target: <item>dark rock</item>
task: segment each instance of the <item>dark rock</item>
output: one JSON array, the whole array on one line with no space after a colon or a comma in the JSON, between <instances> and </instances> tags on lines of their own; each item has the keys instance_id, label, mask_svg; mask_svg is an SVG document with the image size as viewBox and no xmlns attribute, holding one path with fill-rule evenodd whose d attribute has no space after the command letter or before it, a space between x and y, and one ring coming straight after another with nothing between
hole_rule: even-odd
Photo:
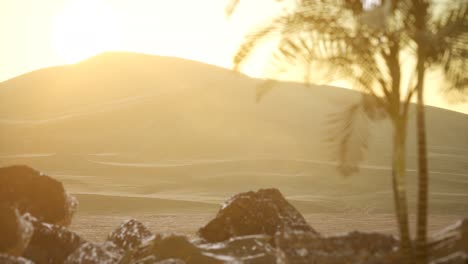
<instances>
[{"instance_id":1,"label":"dark rock","mask_svg":"<svg viewBox=\"0 0 468 264\"><path fill-rule=\"evenodd\" d=\"M184 261L187 264L199 264L197 263L212 264L224 263L227 261L232 261L232 258L228 257L220 256L216 256L204 251L189 241L186 237L182 236L174 235L162 236L158 235L153 241L153 253L157 260L159 261L171 259L176 259Z\"/></svg>"},{"instance_id":2,"label":"dark rock","mask_svg":"<svg viewBox=\"0 0 468 264\"><path fill-rule=\"evenodd\" d=\"M457 252L447 256L430 262L430 264L468 264L468 256L466 253L462 252Z\"/></svg>"},{"instance_id":3,"label":"dark rock","mask_svg":"<svg viewBox=\"0 0 468 264\"><path fill-rule=\"evenodd\" d=\"M32 260L36 263L40 264L42 263L46 264L63 263L68 256L73 252L82 244L85 242L80 236L72 232L61 226L41 222L31 216L29 220L33 223L34 231L33 235L29 244L23 255L27 258Z\"/></svg>"},{"instance_id":4,"label":"dark rock","mask_svg":"<svg viewBox=\"0 0 468 264\"><path fill-rule=\"evenodd\" d=\"M231 238L232 239L222 242L198 245L203 250L217 256L227 256L240 261L241 263L248 264L265 264L276 263L276 250L270 245L271 237L266 235L252 235L248 236Z\"/></svg>"},{"instance_id":5,"label":"dark rock","mask_svg":"<svg viewBox=\"0 0 468 264\"><path fill-rule=\"evenodd\" d=\"M150 264L154 263L158 260L154 254L154 245L157 237L153 235L153 238L148 240L144 240L138 247L132 250L132 260L134 264Z\"/></svg>"},{"instance_id":6,"label":"dark rock","mask_svg":"<svg viewBox=\"0 0 468 264\"><path fill-rule=\"evenodd\" d=\"M184 263L232 263L258 264L268 264L276 262L276 250L270 245L271 237L266 235L254 235L242 237L237 237L223 242L215 243L205 243L199 244L189 241L185 236L169 235L157 235L154 239L140 246L133 256L133 263L138 264L151 264L166 260L170 263L170 259L181 261Z\"/></svg>"},{"instance_id":7,"label":"dark rock","mask_svg":"<svg viewBox=\"0 0 468 264\"><path fill-rule=\"evenodd\" d=\"M444 257L456 252L464 252L468 254L468 217L440 231L433 236L430 243L430 251L432 258L437 258Z\"/></svg>"},{"instance_id":8,"label":"dark rock","mask_svg":"<svg viewBox=\"0 0 468 264\"><path fill-rule=\"evenodd\" d=\"M208 242L219 242L227 240L233 237L258 234L266 234L272 236L278 231L289 230L295 230L306 231L318 235L307 223L304 218L282 195L277 189L261 189L256 192L251 192L241 193L234 196L223 205L215 218L199 230L199 235Z\"/></svg>"},{"instance_id":9,"label":"dark rock","mask_svg":"<svg viewBox=\"0 0 468 264\"><path fill-rule=\"evenodd\" d=\"M4 205L15 206L19 209L22 214L27 212L41 221L56 224L68 225L71 221L72 216L77 207L77 201L74 197L67 195L62 184L58 181L48 176L43 175L39 172L27 166L12 166L0 168L0 200Z\"/></svg>"},{"instance_id":10,"label":"dark rock","mask_svg":"<svg viewBox=\"0 0 468 264\"><path fill-rule=\"evenodd\" d=\"M111 242L106 242L102 244L98 244L89 242L86 242L71 254L68 257L63 263L68 264L118 264L129 263L130 257L125 251L117 246Z\"/></svg>"},{"instance_id":11,"label":"dark rock","mask_svg":"<svg viewBox=\"0 0 468 264\"><path fill-rule=\"evenodd\" d=\"M6 206L0 206L0 253L4 253L15 256L21 256L28 245L30 240L33 233L33 227L31 222L25 217L20 215L17 209Z\"/></svg>"},{"instance_id":12,"label":"dark rock","mask_svg":"<svg viewBox=\"0 0 468 264\"><path fill-rule=\"evenodd\" d=\"M300 264L304 263L339 264L353 263L370 264L399 263L397 248L398 241L394 237L376 233L368 233L354 232L338 236L322 237L318 237L312 233L299 231L288 231L286 232L278 233L275 238L275 243L277 247L279 258L279 263L296 263Z\"/></svg>"},{"instance_id":13,"label":"dark rock","mask_svg":"<svg viewBox=\"0 0 468 264\"><path fill-rule=\"evenodd\" d=\"M5 264L34 264L33 262L27 259L20 257L13 256L0 253L0 263Z\"/></svg>"},{"instance_id":14,"label":"dark rock","mask_svg":"<svg viewBox=\"0 0 468 264\"><path fill-rule=\"evenodd\" d=\"M141 258L135 258L135 256L132 256L132 264L149 264L160 263L157 260L156 256L155 256L151 254L151 255L146 256Z\"/></svg>"},{"instance_id":15,"label":"dark rock","mask_svg":"<svg viewBox=\"0 0 468 264\"><path fill-rule=\"evenodd\" d=\"M139 222L134 219L123 222L116 230L114 230L108 237L108 241L112 242L119 247L125 250L132 250L138 247L146 241L152 239L154 236L150 230L146 226Z\"/></svg>"}]
</instances>

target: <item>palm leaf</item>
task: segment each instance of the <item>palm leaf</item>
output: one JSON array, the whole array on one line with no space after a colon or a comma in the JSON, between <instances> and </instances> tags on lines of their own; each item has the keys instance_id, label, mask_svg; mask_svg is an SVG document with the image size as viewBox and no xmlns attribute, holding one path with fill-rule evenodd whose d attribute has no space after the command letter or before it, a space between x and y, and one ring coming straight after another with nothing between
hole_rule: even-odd
<instances>
[{"instance_id":1,"label":"palm leaf","mask_svg":"<svg viewBox=\"0 0 468 264\"><path fill-rule=\"evenodd\" d=\"M395 60L403 47L411 47L411 36L401 30L412 22L401 22L400 18L408 15L411 10L411 0L393 0L395 9L389 19L389 26L384 30L377 30L360 25L359 14L363 12L360 1L349 0L345 1L331 0L314 1L310 0L298 0L296 8L270 21L247 36L234 57L234 67L238 70L251 54L254 48L267 38L273 36L278 38L278 44L273 51L269 61L274 73L284 73L288 69L300 67L306 69L304 75L305 79L332 81L339 79L350 80L354 88L365 92L362 101L330 116L329 121L330 130L335 132L330 134L329 142L333 143L334 155L339 164L340 171L346 175L357 172L359 163L364 159L369 133L369 122L382 119L388 113L393 114L391 104L400 104L399 90L393 91L392 74L399 74L399 64L392 64L390 60ZM256 101L260 101L273 88L273 82L267 81L257 87ZM310 68L321 68L323 74L311 76Z\"/></svg>"},{"instance_id":2,"label":"palm leaf","mask_svg":"<svg viewBox=\"0 0 468 264\"><path fill-rule=\"evenodd\" d=\"M363 95L360 102L351 105L338 112L329 115L327 122L327 126L329 130L327 141L331 144L330 147L332 150L332 158L338 162L338 169L343 176L348 176L358 172L360 163L364 160L368 147L368 143L370 136L370 122L380 120L386 117L386 110L379 104L374 96Z\"/></svg>"},{"instance_id":3,"label":"palm leaf","mask_svg":"<svg viewBox=\"0 0 468 264\"><path fill-rule=\"evenodd\" d=\"M449 90L463 90L467 88L468 82L466 71L468 64L468 3L461 2L457 4L450 5L448 10L442 13L433 23L434 32L430 39L428 50L430 62L436 65L441 65L446 77L449 81L450 85Z\"/></svg>"},{"instance_id":4,"label":"palm leaf","mask_svg":"<svg viewBox=\"0 0 468 264\"><path fill-rule=\"evenodd\" d=\"M232 15L235 11L240 2L239 0L229 0L228 4L226 5L225 12L228 17Z\"/></svg>"},{"instance_id":5,"label":"palm leaf","mask_svg":"<svg viewBox=\"0 0 468 264\"><path fill-rule=\"evenodd\" d=\"M360 103L350 106L345 109L330 116L329 129L330 133L328 139L331 144L331 148L333 151L332 156L338 163L338 170L345 176L351 175L359 171L359 164L364 158L365 153L368 148L369 128L368 119L366 116Z\"/></svg>"}]
</instances>

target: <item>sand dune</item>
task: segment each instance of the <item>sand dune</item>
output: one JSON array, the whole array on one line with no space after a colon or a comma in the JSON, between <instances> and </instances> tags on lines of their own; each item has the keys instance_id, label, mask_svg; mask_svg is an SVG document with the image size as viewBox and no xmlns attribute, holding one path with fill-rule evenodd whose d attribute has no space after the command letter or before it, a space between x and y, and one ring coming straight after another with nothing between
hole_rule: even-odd
<instances>
[{"instance_id":1,"label":"sand dune","mask_svg":"<svg viewBox=\"0 0 468 264\"><path fill-rule=\"evenodd\" d=\"M368 216L390 215L393 211L390 182L391 138L392 129L387 121L376 123L372 127L368 157L357 176L343 178L336 170L336 162L330 157L331 147L324 139L331 129L325 126L329 114L342 110L359 99L359 93L350 90L285 82L277 82L271 92L259 103L255 102L256 88L262 81L210 65L180 59L128 53L106 53L77 64L43 69L0 83L0 165L28 164L63 181L67 189L78 195L82 205L80 214L90 217L99 213L110 215L182 213L187 214L214 212L219 204L234 193L266 187L279 187L289 199L306 214L341 214L358 211L364 220ZM434 217L468 216L468 116L447 110L427 107L427 117L431 186L431 212ZM414 117L412 113L410 120L408 140L408 187L412 210L415 199L416 165Z\"/></svg>"}]
</instances>

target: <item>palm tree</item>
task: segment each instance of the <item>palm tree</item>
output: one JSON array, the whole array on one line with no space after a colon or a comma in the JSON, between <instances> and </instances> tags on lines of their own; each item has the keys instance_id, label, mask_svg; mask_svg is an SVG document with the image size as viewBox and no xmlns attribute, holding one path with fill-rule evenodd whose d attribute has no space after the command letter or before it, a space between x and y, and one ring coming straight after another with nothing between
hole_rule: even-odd
<instances>
[{"instance_id":1,"label":"palm tree","mask_svg":"<svg viewBox=\"0 0 468 264\"><path fill-rule=\"evenodd\" d=\"M409 15L408 1L385 0L381 5L365 10L360 0L349 0L345 1L327 0L316 1L310 0L298 0L296 7L284 9L284 13L274 18L267 24L248 35L234 58L235 69L239 69L261 41L272 35L280 39L272 54L271 61L277 72L283 72L292 65L303 65L307 68L319 67L327 70L320 76L313 76L325 80L344 79L351 81L354 87L364 92L361 102L332 117L331 122L336 132L331 139L337 144L336 158L338 158L340 171L344 174L352 174L358 170L358 165L368 144L362 136L362 123L380 119L384 112L391 120L394 128L393 147L392 178L395 208L401 243L400 247L404 261L408 263L412 258L405 184L406 140L406 133L409 104L415 90L411 82L405 92L402 88L400 56L411 52L413 48L405 20L401 19ZM307 70L306 75L311 74Z\"/></svg>"},{"instance_id":2,"label":"palm tree","mask_svg":"<svg viewBox=\"0 0 468 264\"><path fill-rule=\"evenodd\" d=\"M393 186L397 216L402 244L402 252L409 244L405 193L400 190L404 185L404 152L408 103L415 89L417 93L418 178L418 208L416 254L417 263L427 263L427 234L428 178L424 102L424 81L426 70L432 67L442 67L451 89L464 90L468 83L464 71L466 67L468 32L468 4L463 1L441 2L426 0L383 0L382 4L366 12L362 8L378 1L347 0L340 2L323 0L319 1L299 1L296 9L278 17L249 36L239 50L233 63L238 68L262 40L271 35L280 35L280 42L274 56L273 64L283 66L300 62L308 69L312 63L331 66L335 71L329 72L328 77L341 77L353 80L356 87L363 89L367 93L360 104L351 106L343 113L334 116L333 123L338 132L333 138L340 146L337 156L340 161L340 171L346 175L357 171L356 164L362 160L362 152L367 146L367 142L355 134L364 132L355 123L382 118L379 110L384 110L392 120L395 130L394 137ZM402 96L400 90L400 67L397 53L411 52L417 60L416 72L417 82L415 87L410 87L401 107L399 101ZM383 72L372 53L379 51L387 67ZM240 0L232 0L227 12L232 12ZM261 96L272 87L267 85L260 88L258 95ZM310 69L305 74L305 80L310 81ZM417 47L413 48L406 38L410 38ZM358 45L366 45L366 49L360 49ZM380 86L380 94L374 85ZM278 72L285 71L281 67Z\"/></svg>"},{"instance_id":3,"label":"palm tree","mask_svg":"<svg viewBox=\"0 0 468 264\"><path fill-rule=\"evenodd\" d=\"M414 29L413 39L417 46L417 123L418 153L418 168L419 172L417 226L416 253L416 260L418 264L424 264L428 262L427 234L428 202L428 189L429 183L427 159L427 149L425 123L424 98L424 81L426 69L431 66L442 66L451 89L465 89L468 84L465 71L467 67L468 48L466 44L468 41L468 3L461 1L454 1L450 4L446 4L442 6L437 6L436 3L424 0L415 0L411 12ZM440 14L433 14L437 12Z\"/></svg>"}]
</instances>

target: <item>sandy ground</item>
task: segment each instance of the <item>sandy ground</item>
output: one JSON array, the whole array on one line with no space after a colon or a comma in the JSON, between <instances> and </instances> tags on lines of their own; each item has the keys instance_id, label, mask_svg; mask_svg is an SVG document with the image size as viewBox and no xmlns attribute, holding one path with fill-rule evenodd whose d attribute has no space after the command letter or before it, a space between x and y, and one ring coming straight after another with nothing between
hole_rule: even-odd
<instances>
[{"instance_id":1,"label":"sandy ground","mask_svg":"<svg viewBox=\"0 0 468 264\"><path fill-rule=\"evenodd\" d=\"M168 233L183 234L194 238L198 229L214 217L214 213L206 213L204 214L163 214L119 215L112 215L78 214L70 228L87 239L94 241L101 241L122 222L131 218L135 218L145 224L155 233ZM370 232L375 231L383 232L396 235L397 231L394 216L391 214L372 214L368 215L349 213L341 214L308 214L304 215L311 226L321 233L328 235L346 232L354 230L366 231ZM429 226L431 234L457 221L462 216L452 215L432 215L429 220ZM415 217L411 216L414 223ZM414 226L412 230L414 233Z\"/></svg>"}]
</instances>

